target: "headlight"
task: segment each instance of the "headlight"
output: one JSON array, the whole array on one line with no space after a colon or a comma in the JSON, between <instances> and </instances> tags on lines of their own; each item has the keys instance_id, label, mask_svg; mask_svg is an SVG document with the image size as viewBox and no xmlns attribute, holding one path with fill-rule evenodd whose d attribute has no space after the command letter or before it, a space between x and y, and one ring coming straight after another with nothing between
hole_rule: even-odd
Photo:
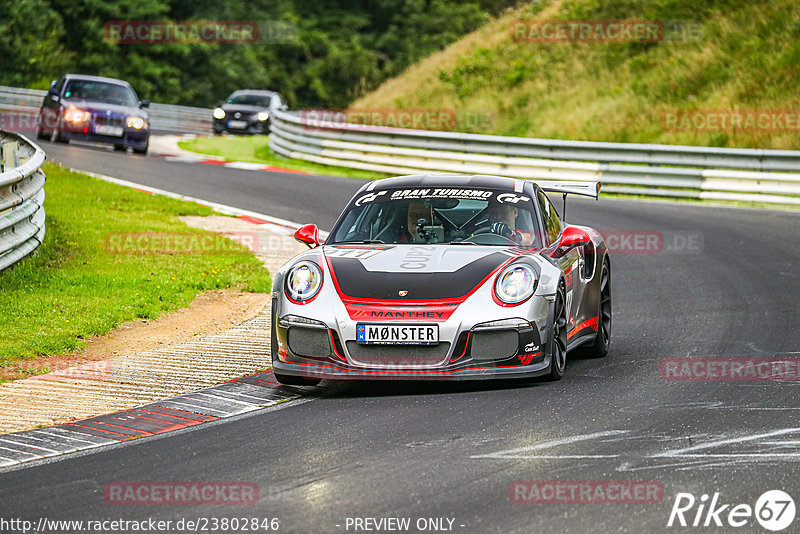
<instances>
[{"instance_id":1,"label":"headlight","mask_svg":"<svg viewBox=\"0 0 800 534\"><path fill-rule=\"evenodd\" d=\"M269 113L267 112L259 112L257 115L257 119L260 121L265 121L269 119Z\"/></svg>"},{"instance_id":2,"label":"headlight","mask_svg":"<svg viewBox=\"0 0 800 534\"><path fill-rule=\"evenodd\" d=\"M73 106L69 106L65 111L63 117L67 122L80 123L88 121L90 118L90 113L86 111L77 108Z\"/></svg>"},{"instance_id":3,"label":"headlight","mask_svg":"<svg viewBox=\"0 0 800 534\"><path fill-rule=\"evenodd\" d=\"M519 304L526 300L534 293L536 277L534 269L526 264L513 264L504 269L497 278L495 285L495 294L500 301L506 304Z\"/></svg>"},{"instance_id":4,"label":"headlight","mask_svg":"<svg viewBox=\"0 0 800 534\"><path fill-rule=\"evenodd\" d=\"M131 128L140 129L144 128L146 124L143 118L136 116L129 116L126 120L126 125Z\"/></svg>"},{"instance_id":5,"label":"headlight","mask_svg":"<svg viewBox=\"0 0 800 534\"><path fill-rule=\"evenodd\" d=\"M213 110L213 117L216 119L222 119L224 118L226 114L224 110L223 109L218 107Z\"/></svg>"},{"instance_id":6,"label":"headlight","mask_svg":"<svg viewBox=\"0 0 800 534\"><path fill-rule=\"evenodd\" d=\"M286 292L288 297L293 300L302 302L307 301L314 297L319 291L323 282L323 273L316 263L309 261L301 261L292 267L287 274L286 279Z\"/></svg>"}]
</instances>

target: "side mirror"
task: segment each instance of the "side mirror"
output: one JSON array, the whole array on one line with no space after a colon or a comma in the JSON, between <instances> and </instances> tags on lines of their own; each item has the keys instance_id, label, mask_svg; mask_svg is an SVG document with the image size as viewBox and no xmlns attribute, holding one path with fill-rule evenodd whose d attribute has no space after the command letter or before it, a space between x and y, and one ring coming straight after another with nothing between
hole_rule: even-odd
<instances>
[{"instance_id":1,"label":"side mirror","mask_svg":"<svg viewBox=\"0 0 800 534\"><path fill-rule=\"evenodd\" d=\"M289 109L288 105L284 104L282 104L279 109L282 111L287 111Z\"/></svg>"},{"instance_id":2,"label":"side mirror","mask_svg":"<svg viewBox=\"0 0 800 534\"><path fill-rule=\"evenodd\" d=\"M139 108L149 108L150 104L150 101L148 100L141 100L139 103Z\"/></svg>"},{"instance_id":3,"label":"side mirror","mask_svg":"<svg viewBox=\"0 0 800 534\"><path fill-rule=\"evenodd\" d=\"M559 258L571 250L575 248L587 245L591 243L591 239L588 233L583 229L573 226L569 226L563 230L558 245L551 255L551 257Z\"/></svg>"},{"instance_id":4,"label":"side mirror","mask_svg":"<svg viewBox=\"0 0 800 534\"><path fill-rule=\"evenodd\" d=\"M56 88L57 80L53 80L50 85L48 92L48 95L53 96L57 96L57 92Z\"/></svg>"},{"instance_id":5,"label":"side mirror","mask_svg":"<svg viewBox=\"0 0 800 534\"><path fill-rule=\"evenodd\" d=\"M318 232L319 232L317 225L313 224L308 224L303 226L302 226L295 232L294 237L297 241L307 245L310 249L319 246Z\"/></svg>"}]
</instances>

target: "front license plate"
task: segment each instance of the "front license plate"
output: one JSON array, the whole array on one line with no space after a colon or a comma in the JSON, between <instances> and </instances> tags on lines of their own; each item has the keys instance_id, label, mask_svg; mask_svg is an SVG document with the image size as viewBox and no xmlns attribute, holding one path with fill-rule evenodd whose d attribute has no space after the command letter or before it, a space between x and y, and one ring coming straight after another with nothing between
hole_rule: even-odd
<instances>
[{"instance_id":1,"label":"front license plate","mask_svg":"<svg viewBox=\"0 0 800 534\"><path fill-rule=\"evenodd\" d=\"M123 128L119 126L105 125L96 125L94 130L96 134L109 136L120 137L123 135Z\"/></svg>"},{"instance_id":2,"label":"front license plate","mask_svg":"<svg viewBox=\"0 0 800 534\"><path fill-rule=\"evenodd\" d=\"M438 325L397 325L375 324L363 324L359 323L357 326L357 342L367 344L405 344L428 345L438 344L439 338Z\"/></svg>"},{"instance_id":3,"label":"front license plate","mask_svg":"<svg viewBox=\"0 0 800 534\"><path fill-rule=\"evenodd\" d=\"M227 124L229 128L231 128L242 129L247 127L247 123L246 121L238 120L232 120L227 122Z\"/></svg>"}]
</instances>

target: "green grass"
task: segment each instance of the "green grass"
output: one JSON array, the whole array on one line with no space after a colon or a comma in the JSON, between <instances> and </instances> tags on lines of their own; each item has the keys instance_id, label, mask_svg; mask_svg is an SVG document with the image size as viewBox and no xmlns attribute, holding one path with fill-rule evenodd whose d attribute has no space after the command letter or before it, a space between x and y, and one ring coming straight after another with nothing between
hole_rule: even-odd
<instances>
[{"instance_id":1,"label":"green grass","mask_svg":"<svg viewBox=\"0 0 800 534\"><path fill-rule=\"evenodd\" d=\"M340 176L365 179L373 179L386 178L388 174L344 167L328 166L302 160L285 158L272 152L269 147L267 136L207 136L179 142L179 147L183 149L198 153L215 156L220 156L228 160L261 163L290 169L306 171L314 174Z\"/></svg>"},{"instance_id":2,"label":"green grass","mask_svg":"<svg viewBox=\"0 0 800 534\"><path fill-rule=\"evenodd\" d=\"M37 356L62 354L82 348L87 337L106 333L123 322L140 318L156 318L165 313L188 305L199 292L212 289L236 287L255 292L269 292L271 284L269 273L254 255L234 242L211 232L191 228L177 219L182 215L213 215L211 209L193 203L148 194L102 181L46 163L46 237L38 252L0 275L0 367ZM212 238L225 252L197 254L135 254L114 252L107 247L121 234L141 232L177 233L192 238Z\"/></svg>"},{"instance_id":3,"label":"green grass","mask_svg":"<svg viewBox=\"0 0 800 534\"><path fill-rule=\"evenodd\" d=\"M356 109L414 108L454 109L457 116L473 116L471 123L457 124L456 130L517 136L599 141L680 144L706 146L793 149L800 147L800 135L795 126L779 131L670 131L663 122L664 113L697 110L796 110L800 109L800 3L795 0L711 0L700 2L693 0L544 0L527 3L408 69L405 73L351 104ZM634 19L697 22L698 37L653 43L514 42L510 33L511 23L517 19L606 20Z\"/></svg>"}]
</instances>

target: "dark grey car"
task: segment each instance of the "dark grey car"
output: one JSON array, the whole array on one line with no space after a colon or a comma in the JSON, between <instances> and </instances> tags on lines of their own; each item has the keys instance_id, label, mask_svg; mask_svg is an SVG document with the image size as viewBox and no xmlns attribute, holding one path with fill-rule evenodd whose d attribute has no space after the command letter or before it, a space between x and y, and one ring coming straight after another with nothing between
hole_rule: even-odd
<instances>
[{"instance_id":1,"label":"dark grey car","mask_svg":"<svg viewBox=\"0 0 800 534\"><path fill-rule=\"evenodd\" d=\"M238 90L233 93L213 111L213 133L220 134L224 132L248 134L268 134L273 114L275 111L288 109L281 96L276 92L264 90Z\"/></svg>"}]
</instances>

